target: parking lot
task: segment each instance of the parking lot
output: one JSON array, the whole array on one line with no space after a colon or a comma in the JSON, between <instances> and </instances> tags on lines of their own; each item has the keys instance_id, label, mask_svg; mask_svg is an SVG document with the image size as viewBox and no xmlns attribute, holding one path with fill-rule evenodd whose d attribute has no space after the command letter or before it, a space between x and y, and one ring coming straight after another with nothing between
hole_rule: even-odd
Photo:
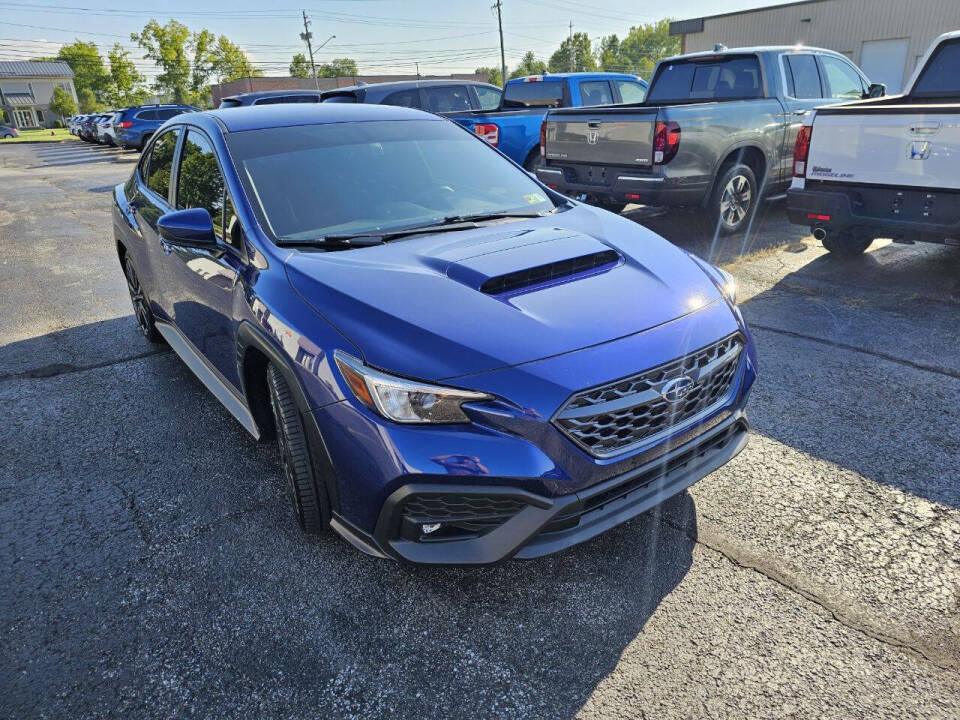
<instances>
[{"instance_id":1,"label":"parking lot","mask_svg":"<svg viewBox=\"0 0 960 720\"><path fill-rule=\"evenodd\" d=\"M332 534L307 540L296 530L272 447L256 445L173 353L150 346L138 331L115 252L110 216L113 186L131 173L138 154L73 142L0 148L0 401L6 420L0 460L0 664L0 717L263 717L732 717L959 717L960 705L960 248L878 242L864 257L840 262L785 217L782 200L765 205L749 238L714 239L683 213L628 207L628 216L730 270L740 281L742 310L758 341L760 376L750 402L752 441L736 459L667 504L584 545L546 559L475 569L414 568L366 557Z\"/></svg>"}]
</instances>

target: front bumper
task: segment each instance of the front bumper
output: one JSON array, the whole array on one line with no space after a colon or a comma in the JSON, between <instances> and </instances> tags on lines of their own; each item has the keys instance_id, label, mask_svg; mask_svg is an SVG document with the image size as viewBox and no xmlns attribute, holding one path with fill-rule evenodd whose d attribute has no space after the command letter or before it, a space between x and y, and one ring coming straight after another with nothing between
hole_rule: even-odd
<instances>
[{"instance_id":1,"label":"front bumper","mask_svg":"<svg viewBox=\"0 0 960 720\"><path fill-rule=\"evenodd\" d=\"M363 538L356 534L350 541L368 552L371 545L386 555L402 561L420 564L469 565L494 563L510 558L532 559L553 553L586 541L644 512L686 489L736 456L747 445L749 428L743 410L730 414L707 432L638 468L581 491L551 498L509 487L469 485L410 484L395 491L384 504L373 538ZM408 522L404 509L411 498L428 498L441 495L467 498L500 499L505 504L522 505L522 509L490 531L461 539L415 540L404 537L403 523Z\"/></svg>"},{"instance_id":2,"label":"front bumper","mask_svg":"<svg viewBox=\"0 0 960 720\"><path fill-rule=\"evenodd\" d=\"M676 179L660 175L649 175L628 169L618 170L614 168L605 171L604 179L595 183L575 180L579 174L576 168L565 166L541 166L536 171L538 179L549 187L569 196L586 196L602 203L617 204L632 202L655 206L695 206L701 204L707 189L707 184L687 184Z\"/></svg>"}]
</instances>

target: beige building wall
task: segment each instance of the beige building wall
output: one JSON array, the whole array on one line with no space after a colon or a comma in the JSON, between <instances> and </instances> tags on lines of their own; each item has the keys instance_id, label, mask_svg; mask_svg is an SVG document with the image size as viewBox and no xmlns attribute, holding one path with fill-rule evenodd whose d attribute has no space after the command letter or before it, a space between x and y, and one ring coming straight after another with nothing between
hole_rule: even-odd
<instances>
[{"instance_id":1,"label":"beige building wall","mask_svg":"<svg viewBox=\"0 0 960 720\"><path fill-rule=\"evenodd\" d=\"M960 29L960 0L810 0L779 6L702 18L702 32L676 32L698 26L697 19L674 23L672 33L682 35L684 52L711 51L718 42L730 48L759 45L805 45L823 47L844 53L871 75L869 64L886 76L897 75L889 65L899 66L904 55L900 82L905 83L932 40L944 32Z\"/></svg>"}]
</instances>

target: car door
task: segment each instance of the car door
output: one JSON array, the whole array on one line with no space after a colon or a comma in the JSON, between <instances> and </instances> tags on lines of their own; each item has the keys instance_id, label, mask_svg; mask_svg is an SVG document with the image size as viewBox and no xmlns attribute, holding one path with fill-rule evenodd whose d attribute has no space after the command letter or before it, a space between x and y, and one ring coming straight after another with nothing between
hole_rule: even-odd
<instances>
[{"instance_id":1,"label":"car door","mask_svg":"<svg viewBox=\"0 0 960 720\"><path fill-rule=\"evenodd\" d=\"M238 390L240 386L236 363L234 300L240 274L246 266L242 257L243 233L233 212L233 204L226 189L220 163L210 138L200 129L189 127L181 144L174 181L175 189L173 196L176 209L204 208L210 213L217 241L216 248L185 247L166 242L165 265L166 301L171 318L178 330L220 375Z\"/></svg>"},{"instance_id":2,"label":"car door","mask_svg":"<svg viewBox=\"0 0 960 720\"><path fill-rule=\"evenodd\" d=\"M157 229L157 224L160 217L173 209L169 201L174 158L182 127L176 126L159 135L145 151L137 170L135 187L128 197L128 210L133 216L143 242L131 244L139 248L134 257L139 276L155 314L161 318L168 318L167 306L164 300L166 285L163 276L164 270L163 251Z\"/></svg>"},{"instance_id":3,"label":"car door","mask_svg":"<svg viewBox=\"0 0 960 720\"><path fill-rule=\"evenodd\" d=\"M824 85L815 53L795 52L781 55L780 60L784 89L782 103L784 107L784 132L780 156L779 178L783 182L788 182L792 176L792 161L795 142L805 117L815 108L824 103Z\"/></svg>"}]
</instances>

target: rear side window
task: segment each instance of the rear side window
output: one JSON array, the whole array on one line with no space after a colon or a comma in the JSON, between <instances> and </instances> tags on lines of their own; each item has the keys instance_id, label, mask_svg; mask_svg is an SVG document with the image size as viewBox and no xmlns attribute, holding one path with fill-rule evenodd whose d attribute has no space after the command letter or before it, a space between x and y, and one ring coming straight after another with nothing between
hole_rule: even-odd
<instances>
[{"instance_id":1,"label":"rear side window","mask_svg":"<svg viewBox=\"0 0 960 720\"><path fill-rule=\"evenodd\" d=\"M814 55L807 54L797 54L784 56L786 65L785 72L789 74L788 83L792 97L800 99L813 99L823 97L820 75Z\"/></svg>"},{"instance_id":2,"label":"rear side window","mask_svg":"<svg viewBox=\"0 0 960 720\"><path fill-rule=\"evenodd\" d=\"M942 45L935 51L916 82L911 94L917 96L936 97L940 96L953 97L960 95L960 41L954 41Z\"/></svg>"},{"instance_id":3,"label":"rear side window","mask_svg":"<svg viewBox=\"0 0 960 720\"><path fill-rule=\"evenodd\" d=\"M615 82L619 91L623 103L639 103L644 100L646 92L645 88L640 83L631 81L617 80Z\"/></svg>"},{"instance_id":4,"label":"rear side window","mask_svg":"<svg viewBox=\"0 0 960 720\"><path fill-rule=\"evenodd\" d=\"M222 239L224 223L223 219L225 184L212 145L206 136L196 130L189 130L183 146L178 174L176 199L178 209L203 208L210 213L216 235Z\"/></svg>"},{"instance_id":5,"label":"rear side window","mask_svg":"<svg viewBox=\"0 0 960 720\"><path fill-rule=\"evenodd\" d=\"M175 109L170 108L166 109L162 109L157 111L157 120L164 121L174 117L185 112L181 109Z\"/></svg>"},{"instance_id":6,"label":"rear side window","mask_svg":"<svg viewBox=\"0 0 960 720\"><path fill-rule=\"evenodd\" d=\"M420 108L420 104L419 91L415 88L392 93L384 98L381 104L396 106L415 108ZM330 101L336 101L333 97Z\"/></svg>"},{"instance_id":7,"label":"rear side window","mask_svg":"<svg viewBox=\"0 0 960 720\"><path fill-rule=\"evenodd\" d=\"M144 110L137 113L136 118L140 120L149 121L155 121L157 118L157 110Z\"/></svg>"},{"instance_id":8,"label":"rear side window","mask_svg":"<svg viewBox=\"0 0 960 720\"><path fill-rule=\"evenodd\" d=\"M839 99L858 100L863 97L865 89L859 74L846 62L830 56L821 56L826 81L829 89L828 97Z\"/></svg>"},{"instance_id":9,"label":"rear side window","mask_svg":"<svg viewBox=\"0 0 960 720\"><path fill-rule=\"evenodd\" d=\"M647 94L647 99L652 102L708 101L758 98L762 96L762 79L759 60L754 56L671 63L662 66Z\"/></svg>"},{"instance_id":10,"label":"rear side window","mask_svg":"<svg viewBox=\"0 0 960 720\"><path fill-rule=\"evenodd\" d=\"M148 188L164 199L168 198L174 153L180 132L179 127L161 134L152 145L149 161L146 165L147 174L144 180Z\"/></svg>"},{"instance_id":11,"label":"rear side window","mask_svg":"<svg viewBox=\"0 0 960 720\"><path fill-rule=\"evenodd\" d=\"M517 82L506 86L503 97L503 107L561 107L563 99L563 83L559 81L530 81L526 82Z\"/></svg>"},{"instance_id":12,"label":"rear side window","mask_svg":"<svg viewBox=\"0 0 960 720\"><path fill-rule=\"evenodd\" d=\"M605 81L585 81L580 83L580 89L582 104L587 106L600 105L609 105L613 103L613 97L609 82Z\"/></svg>"},{"instance_id":13,"label":"rear side window","mask_svg":"<svg viewBox=\"0 0 960 720\"><path fill-rule=\"evenodd\" d=\"M441 86L439 87L426 87L422 89L424 100L424 109L436 113L461 111L473 109L471 104L468 90L466 86Z\"/></svg>"},{"instance_id":14,"label":"rear side window","mask_svg":"<svg viewBox=\"0 0 960 720\"><path fill-rule=\"evenodd\" d=\"M292 96L282 96L262 98L255 101L253 105L284 104L309 103L316 103L320 102L319 96L315 95L294 95Z\"/></svg>"},{"instance_id":15,"label":"rear side window","mask_svg":"<svg viewBox=\"0 0 960 720\"><path fill-rule=\"evenodd\" d=\"M478 98L480 110L492 110L498 108L500 104L502 92L494 88L479 85L474 87L476 93Z\"/></svg>"}]
</instances>

